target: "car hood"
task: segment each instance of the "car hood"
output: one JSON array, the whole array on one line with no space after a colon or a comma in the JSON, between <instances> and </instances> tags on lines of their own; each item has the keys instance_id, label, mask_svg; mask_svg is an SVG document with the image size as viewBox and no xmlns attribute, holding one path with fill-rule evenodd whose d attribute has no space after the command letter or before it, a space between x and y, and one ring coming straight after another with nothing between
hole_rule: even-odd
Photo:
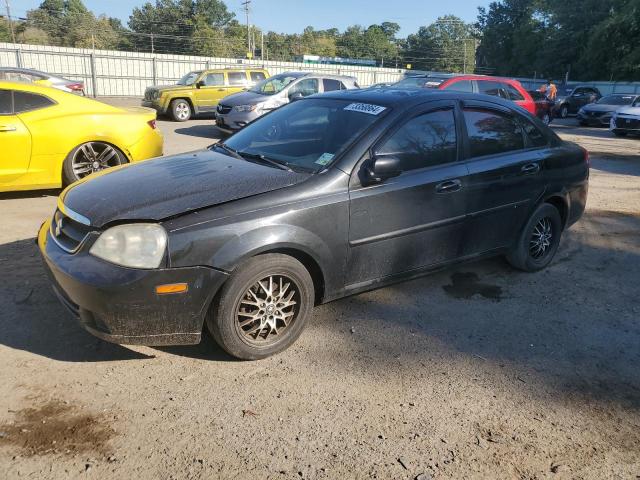
<instances>
[{"instance_id":1,"label":"car hood","mask_svg":"<svg viewBox=\"0 0 640 480\"><path fill-rule=\"evenodd\" d=\"M616 113L620 114L631 115L640 116L640 107L624 107L617 110Z\"/></svg>"},{"instance_id":2,"label":"car hood","mask_svg":"<svg viewBox=\"0 0 640 480\"><path fill-rule=\"evenodd\" d=\"M243 91L228 96L222 99L220 103L230 107L234 107L240 105L253 105L263 103L276 96L264 95L248 91Z\"/></svg>"},{"instance_id":3,"label":"car hood","mask_svg":"<svg viewBox=\"0 0 640 480\"><path fill-rule=\"evenodd\" d=\"M621 106L617 105L598 104L592 103L594 104L589 104L582 107L583 110L587 112L612 112L617 110Z\"/></svg>"},{"instance_id":4,"label":"car hood","mask_svg":"<svg viewBox=\"0 0 640 480\"><path fill-rule=\"evenodd\" d=\"M184 85L178 85L174 84L172 85L168 85L152 86L147 88L151 90L156 90L160 92L169 92L176 91L189 90L194 89L192 85L188 86Z\"/></svg>"},{"instance_id":5,"label":"car hood","mask_svg":"<svg viewBox=\"0 0 640 480\"><path fill-rule=\"evenodd\" d=\"M60 199L66 208L88 219L93 227L102 227L109 223L123 220L158 221L174 216L290 186L306 180L311 174L292 172L239 159L209 150L159 158L111 169L91 176L71 186L63 192Z\"/></svg>"}]
</instances>

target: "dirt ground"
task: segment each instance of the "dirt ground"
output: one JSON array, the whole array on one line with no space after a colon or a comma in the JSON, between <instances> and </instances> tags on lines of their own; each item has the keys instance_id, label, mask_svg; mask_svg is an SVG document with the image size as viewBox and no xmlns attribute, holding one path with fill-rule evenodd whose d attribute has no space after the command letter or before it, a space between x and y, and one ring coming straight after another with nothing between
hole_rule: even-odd
<instances>
[{"instance_id":1,"label":"dirt ground","mask_svg":"<svg viewBox=\"0 0 640 480\"><path fill-rule=\"evenodd\" d=\"M576 128L574 119L555 127L563 137L579 142L593 153L588 212L565 236L552 267L535 275L515 272L501 259L480 262L318 307L308 329L289 351L259 362L238 362L226 356L208 337L199 346L163 348L117 346L103 342L83 331L63 309L48 286L33 239L39 224L54 211L56 191L0 196L0 389L0 478L191 479L357 479L372 478L387 479L640 479L640 139L613 139L606 130ZM181 124L160 121L169 153L200 148L215 140L210 118Z\"/></svg>"}]
</instances>

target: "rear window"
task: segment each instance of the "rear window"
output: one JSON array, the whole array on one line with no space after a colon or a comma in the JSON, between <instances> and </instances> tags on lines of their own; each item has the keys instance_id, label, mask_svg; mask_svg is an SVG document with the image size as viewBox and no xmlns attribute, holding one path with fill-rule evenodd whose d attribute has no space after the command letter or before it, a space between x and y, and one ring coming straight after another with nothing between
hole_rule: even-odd
<instances>
[{"instance_id":1,"label":"rear window","mask_svg":"<svg viewBox=\"0 0 640 480\"><path fill-rule=\"evenodd\" d=\"M13 113L13 105L12 92L9 90L0 90L0 114L4 114L4 115Z\"/></svg>"},{"instance_id":2,"label":"rear window","mask_svg":"<svg viewBox=\"0 0 640 480\"><path fill-rule=\"evenodd\" d=\"M15 91L14 94L14 113L23 113L48 107L54 104L52 100L44 96L27 92Z\"/></svg>"},{"instance_id":3,"label":"rear window","mask_svg":"<svg viewBox=\"0 0 640 480\"><path fill-rule=\"evenodd\" d=\"M530 145L533 147L543 147L547 145L548 141L546 137L539 128L527 119L520 117L521 121L523 125L524 130L529 140Z\"/></svg>"},{"instance_id":4,"label":"rear window","mask_svg":"<svg viewBox=\"0 0 640 480\"><path fill-rule=\"evenodd\" d=\"M394 84L395 87L406 88L437 88L446 80L442 78L422 77L408 77Z\"/></svg>"},{"instance_id":5,"label":"rear window","mask_svg":"<svg viewBox=\"0 0 640 480\"><path fill-rule=\"evenodd\" d=\"M513 85L509 84L504 84L504 86L508 92L509 96L512 101L522 101L526 99L524 97Z\"/></svg>"},{"instance_id":6,"label":"rear window","mask_svg":"<svg viewBox=\"0 0 640 480\"><path fill-rule=\"evenodd\" d=\"M468 108L464 110L464 116L468 135L471 157L477 157L497 154L524 149L524 140L521 127L514 119L500 112L486 109L476 109Z\"/></svg>"},{"instance_id":7,"label":"rear window","mask_svg":"<svg viewBox=\"0 0 640 480\"><path fill-rule=\"evenodd\" d=\"M461 81L456 81L444 87L445 90L449 90L456 91L471 93L473 92L473 86L472 81L468 80L459 80Z\"/></svg>"},{"instance_id":8,"label":"rear window","mask_svg":"<svg viewBox=\"0 0 640 480\"><path fill-rule=\"evenodd\" d=\"M505 84L499 82L491 81L487 81L481 80L477 81L479 93L487 95L495 96L506 99L510 99L505 88Z\"/></svg>"}]
</instances>

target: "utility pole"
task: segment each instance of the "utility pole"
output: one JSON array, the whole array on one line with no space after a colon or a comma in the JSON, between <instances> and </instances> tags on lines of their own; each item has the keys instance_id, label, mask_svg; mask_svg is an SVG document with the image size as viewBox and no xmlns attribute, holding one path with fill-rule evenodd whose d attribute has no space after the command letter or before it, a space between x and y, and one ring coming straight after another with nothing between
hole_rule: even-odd
<instances>
[{"instance_id":1,"label":"utility pole","mask_svg":"<svg viewBox=\"0 0 640 480\"><path fill-rule=\"evenodd\" d=\"M464 39L463 42L463 51L464 49L463 58L463 74L466 74L466 58L467 54L466 45L466 40L468 39Z\"/></svg>"},{"instance_id":2,"label":"utility pole","mask_svg":"<svg viewBox=\"0 0 640 480\"><path fill-rule=\"evenodd\" d=\"M264 32L261 32L261 59L264 63Z\"/></svg>"},{"instance_id":3,"label":"utility pole","mask_svg":"<svg viewBox=\"0 0 640 480\"><path fill-rule=\"evenodd\" d=\"M5 0L5 2L7 14L9 24L12 37L13 44L17 43L16 40L15 34L10 8L9 0Z\"/></svg>"},{"instance_id":4,"label":"utility pole","mask_svg":"<svg viewBox=\"0 0 640 480\"><path fill-rule=\"evenodd\" d=\"M155 53L154 36L154 34L152 33L150 34L151 44L151 52L152 54Z\"/></svg>"},{"instance_id":5,"label":"utility pole","mask_svg":"<svg viewBox=\"0 0 640 480\"><path fill-rule=\"evenodd\" d=\"M247 35L247 42L248 52L251 52L251 44L250 23L249 15L250 13L250 6L252 2L252 0L246 0L241 3L244 7L245 15L246 15Z\"/></svg>"}]
</instances>

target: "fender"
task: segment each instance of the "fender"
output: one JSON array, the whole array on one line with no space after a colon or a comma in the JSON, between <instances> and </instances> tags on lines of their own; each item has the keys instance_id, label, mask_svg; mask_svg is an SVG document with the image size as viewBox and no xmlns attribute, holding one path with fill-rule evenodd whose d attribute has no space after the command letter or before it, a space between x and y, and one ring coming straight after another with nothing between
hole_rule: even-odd
<instances>
[{"instance_id":1,"label":"fender","mask_svg":"<svg viewBox=\"0 0 640 480\"><path fill-rule=\"evenodd\" d=\"M320 271L324 285L324 297L336 289L340 283L346 260L345 255L335 255L326 243L322 239L312 232L299 226L287 225L273 225L269 226L259 226L227 241L222 247L216 250L208 265L230 273L244 261L254 256L269 252L286 250L299 252L313 260ZM310 265L304 265L309 269Z\"/></svg>"}]
</instances>

